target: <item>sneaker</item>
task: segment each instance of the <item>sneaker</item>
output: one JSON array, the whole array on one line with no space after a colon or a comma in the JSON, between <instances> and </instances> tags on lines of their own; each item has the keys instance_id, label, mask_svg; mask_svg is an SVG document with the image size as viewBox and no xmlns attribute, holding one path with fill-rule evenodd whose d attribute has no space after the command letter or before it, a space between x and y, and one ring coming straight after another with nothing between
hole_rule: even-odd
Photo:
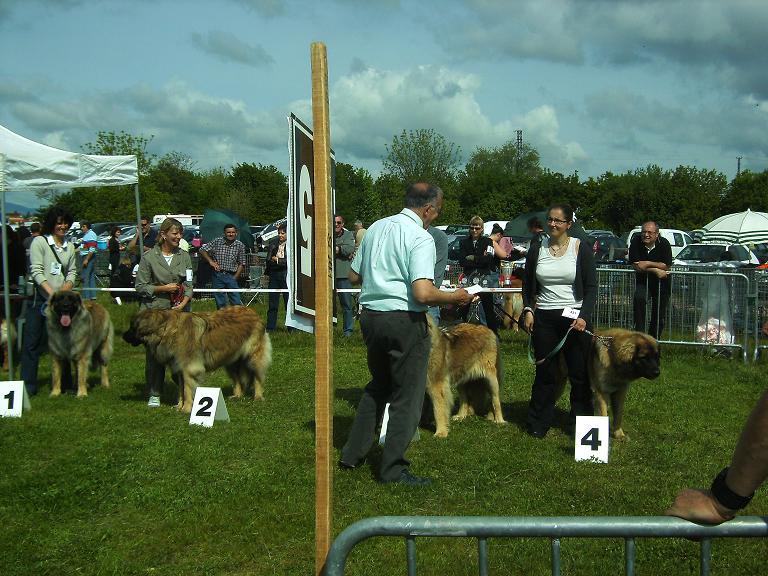
<instances>
[{"instance_id":1,"label":"sneaker","mask_svg":"<svg viewBox=\"0 0 768 576\"><path fill-rule=\"evenodd\" d=\"M153 408L160 407L160 397L158 396L150 396L148 402L147 406Z\"/></svg>"}]
</instances>

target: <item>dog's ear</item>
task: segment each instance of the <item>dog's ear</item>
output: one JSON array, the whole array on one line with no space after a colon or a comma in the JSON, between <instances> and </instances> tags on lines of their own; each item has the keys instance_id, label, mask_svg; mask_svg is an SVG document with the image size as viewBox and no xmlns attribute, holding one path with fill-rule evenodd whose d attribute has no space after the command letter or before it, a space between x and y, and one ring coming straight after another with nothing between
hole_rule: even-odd
<instances>
[{"instance_id":1,"label":"dog's ear","mask_svg":"<svg viewBox=\"0 0 768 576\"><path fill-rule=\"evenodd\" d=\"M621 338L615 337L612 345L609 349L613 352L613 356L619 361L624 364L631 363L635 357L637 346L634 338L630 336L626 338Z\"/></svg>"}]
</instances>

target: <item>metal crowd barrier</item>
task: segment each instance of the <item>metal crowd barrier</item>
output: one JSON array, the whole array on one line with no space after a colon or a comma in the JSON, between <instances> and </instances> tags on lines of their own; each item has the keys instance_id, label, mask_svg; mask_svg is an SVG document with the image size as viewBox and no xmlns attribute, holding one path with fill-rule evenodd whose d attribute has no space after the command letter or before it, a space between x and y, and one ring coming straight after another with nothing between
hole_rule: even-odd
<instances>
[{"instance_id":1,"label":"metal crowd barrier","mask_svg":"<svg viewBox=\"0 0 768 576\"><path fill-rule=\"evenodd\" d=\"M488 538L525 538L538 537L551 539L551 573L555 576L561 575L561 538L623 538L625 542L625 575L635 575L636 538L683 538L700 540L700 573L705 576L710 574L711 562L711 540L717 538L765 538L768 534L768 517L740 517L718 526L704 526L672 517L456 517L432 516L387 516L367 518L350 525L335 539L326 558L325 576L340 576L344 574L347 558L355 545L369 538L377 536L405 537L408 576L417 575L416 537L464 537L477 539L479 572L481 576L488 575ZM762 570L763 559L755 558L756 573Z\"/></svg>"}]
</instances>

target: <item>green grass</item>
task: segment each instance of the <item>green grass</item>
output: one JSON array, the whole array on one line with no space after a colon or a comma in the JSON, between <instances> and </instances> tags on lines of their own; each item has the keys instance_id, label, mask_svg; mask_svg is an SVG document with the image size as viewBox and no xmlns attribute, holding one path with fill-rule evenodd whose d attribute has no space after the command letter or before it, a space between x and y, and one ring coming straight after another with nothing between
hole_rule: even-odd
<instances>
[{"instance_id":1,"label":"green grass","mask_svg":"<svg viewBox=\"0 0 768 576\"><path fill-rule=\"evenodd\" d=\"M273 335L273 366L267 377L264 402L226 400L231 420L208 429L188 425L188 416L174 412L175 389L168 375L161 409L146 408L143 348L129 348L119 337L136 307L109 305L117 332L110 389L92 388L87 399L47 397L47 384L21 419L0 419L0 572L4 575L51 574L137 574L170 575L311 574L314 570L314 339L310 335L280 331ZM765 365L745 365L736 360L712 359L692 349L665 349L662 376L654 381L639 380L629 393L625 428L631 440L612 446L609 465L573 462L573 441L562 431L568 402L562 399L556 426L544 441L529 438L521 429L533 375L522 334L503 333L506 384L502 397L507 426L499 426L478 418L453 424L448 439L436 440L427 429L408 451L415 472L436 478L436 485L422 490L378 485L372 467L334 474L334 535L358 519L379 515L659 515L681 487L706 484L728 460L743 421L760 392ZM348 342L337 331L334 352L334 444L336 456L346 437L367 372L364 347L359 332ZM698 574L698 545L686 541L653 539L637 541L638 574ZM563 574L623 573L622 542L614 540L565 539L563 545ZM476 574L476 543L466 539L421 539L418 544L419 574ZM491 573L549 574L549 543L543 539L490 540ZM374 538L355 548L348 564L348 574L405 573L405 546L401 539ZM755 574L763 571L765 542L733 539L714 543L713 574ZM758 493L746 513L767 514L765 491ZM221 370L208 377L205 384L231 390L225 374ZM49 359L43 358L40 381L50 381ZM374 467L379 453L374 450L369 460Z\"/></svg>"}]
</instances>

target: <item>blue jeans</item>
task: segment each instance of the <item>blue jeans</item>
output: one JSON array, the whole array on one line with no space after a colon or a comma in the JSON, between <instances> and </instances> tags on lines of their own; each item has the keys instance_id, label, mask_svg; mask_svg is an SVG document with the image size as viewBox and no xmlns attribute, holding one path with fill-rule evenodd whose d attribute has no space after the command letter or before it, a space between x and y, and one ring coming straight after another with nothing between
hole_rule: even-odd
<instances>
[{"instance_id":1,"label":"blue jeans","mask_svg":"<svg viewBox=\"0 0 768 576\"><path fill-rule=\"evenodd\" d=\"M212 285L213 288L238 289L239 286L237 281L232 274L222 271L218 272L214 271ZM240 293L236 292L231 292L227 293L214 293L217 310L227 306L227 299L231 305L242 305Z\"/></svg>"},{"instance_id":2,"label":"blue jeans","mask_svg":"<svg viewBox=\"0 0 768 576\"><path fill-rule=\"evenodd\" d=\"M96 300L97 293L95 289L96 287L95 262L95 254L89 261L87 265L83 266L82 271L82 278L83 298L85 299Z\"/></svg>"},{"instance_id":3,"label":"blue jeans","mask_svg":"<svg viewBox=\"0 0 768 576\"><path fill-rule=\"evenodd\" d=\"M348 335L353 332L354 324L354 313L352 305L352 293L345 292L341 293L337 292L339 302L340 302L343 314L343 332ZM335 278L335 288L340 289L351 289L353 284L346 278ZM336 315L336 303L334 300L334 315Z\"/></svg>"}]
</instances>

